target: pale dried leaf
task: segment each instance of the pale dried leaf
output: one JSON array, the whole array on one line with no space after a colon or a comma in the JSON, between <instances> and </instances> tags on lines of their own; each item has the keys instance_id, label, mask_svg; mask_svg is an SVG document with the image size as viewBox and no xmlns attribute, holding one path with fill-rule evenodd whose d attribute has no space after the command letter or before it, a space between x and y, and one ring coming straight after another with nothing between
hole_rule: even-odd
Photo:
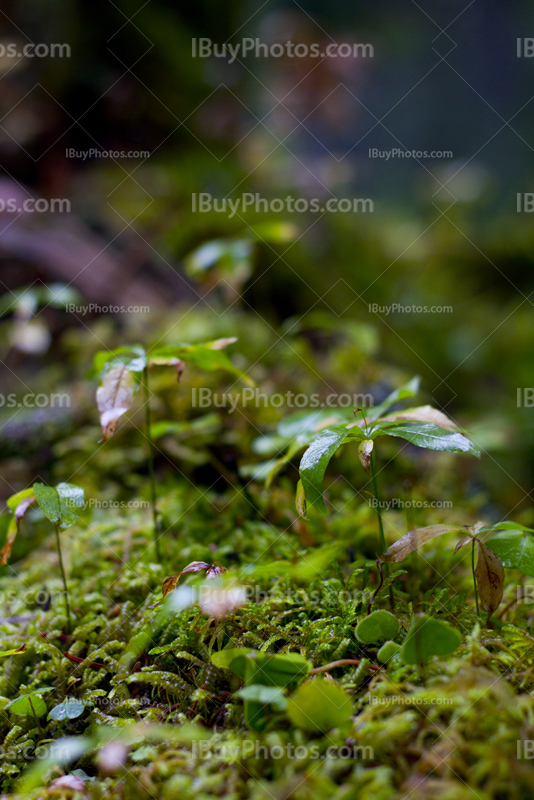
<instances>
[{"instance_id":1,"label":"pale dried leaf","mask_svg":"<svg viewBox=\"0 0 534 800\"><path fill-rule=\"evenodd\" d=\"M418 547L423 544L438 536L449 532L458 531L458 527L441 524L437 524L425 527L413 529L388 548L384 554L380 557L383 561L391 563L401 561L405 558Z\"/></svg>"},{"instance_id":2,"label":"pale dried leaf","mask_svg":"<svg viewBox=\"0 0 534 800\"><path fill-rule=\"evenodd\" d=\"M447 415L429 405L407 409L389 414L381 418L380 422L389 422L402 420L417 421L432 423L448 430L453 430L458 427Z\"/></svg>"},{"instance_id":3,"label":"pale dried leaf","mask_svg":"<svg viewBox=\"0 0 534 800\"><path fill-rule=\"evenodd\" d=\"M468 536L461 539L460 540L457 544L454 552L457 553L460 549L473 540L471 536Z\"/></svg>"},{"instance_id":4,"label":"pale dried leaf","mask_svg":"<svg viewBox=\"0 0 534 800\"><path fill-rule=\"evenodd\" d=\"M374 442L369 439L364 439L360 444L358 450L359 459L361 464L368 475L370 474L371 456L372 451L374 446Z\"/></svg>"},{"instance_id":5,"label":"pale dried leaf","mask_svg":"<svg viewBox=\"0 0 534 800\"><path fill-rule=\"evenodd\" d=\"M5 566L9 560L15 539L20 528L20 524L24 515L28 509L35 501L35 496L31 496L23 499L17 506L10 521L7 532L6 540L2 549L0 552L0 566Z\"/></svg>"},{"instance_id":6,"label":"pale dried leaf","mask_svg":"<svg viewBox=\"0 0 534 800\"><path fill-rule=\"evenodd\" d=\"M114 432L119 418L131 407L135 392L135 378L126 365L120 365L109 370L103 377L102 384L97 390L96 397L103 434L102 441L108 440Z\"/></svg>"},{"instance_id":7,"label":"pale dried leaf","mask_svg":"<svg viewBox=\"0 0 534 800\"><path fill-rule=\"evenodd\" d=\"M497 609L502 599L504 586L504 568L498 557L482 542L477 539L478 549L478 554L475 572L479 593L482 605L487 612L491 614Z\"/></svg>"}]
</instances>

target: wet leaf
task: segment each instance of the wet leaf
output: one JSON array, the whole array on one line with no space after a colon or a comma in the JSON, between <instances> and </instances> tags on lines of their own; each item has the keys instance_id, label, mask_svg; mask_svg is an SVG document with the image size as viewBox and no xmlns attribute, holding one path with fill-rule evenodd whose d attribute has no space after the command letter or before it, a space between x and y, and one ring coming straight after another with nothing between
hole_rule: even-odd
<instances>
[{"instance_id":1,"label":"wet leaf","mask_svg":"<svg viewBox=\"0 0 534 800\"><path fill-rule=\"evenodd\" d=\"M534 538L521 530L514 530L502 529L505 531L491 539L489 547L500 560L504 567L509 568L517 569L530 577L534 577Z\"/></svg>"},{"instance_id":2,"label":"wet leaf","mask_svg":"<svg viewBox=\"0 0 534 800\"><path fill-rule=\"evenodd\" d=\"M55 487L51 487L38 483L34 483L33 488L35 496L40 508L51 522L58 524L62 528L67 528L78 520L78 515L75 510L83 504L83 500L84 494L83 489L72 484L64 483L59 484Z\"/></svg>"},{"instance_id":3,"label":"wet leaf","mask_svg":"<svg viewBox=\"0 0 534 800\"><path fill-rule=\"evenodd\" d=\"M487 547L484 543L477 539L478 549L478 554L475 572L480 598L482 605L487 612L491 614L497 609L502 599L504 587L504 569L501 562L495 553Z\"/></svg>"},{"instance_id":4,"label":"wet leaf","mask_svg":"<svg viewBox=\"0 0 534 800\"><path fill-rule=\"evenodd\" d=\"M308 505L324 516L329 515L323 499L322 486L323 478L329 461L343 443L356 440L362 440L365 436L359 428L348 430L345 425L337 425L322 431L306 450L300 462L300 476Z\"/></svg>"},{"instance_id":5,"label":"wet leaf","mask_svg":"<svg viewBox=\"0 0 534 800\"><path fill-rule=\"evenodd\" d=\"M48 718L57 721L61 721L65 719L75 719L82 715L85 709L85 704L80 700L72 698L67 698L61 703L55 706L49 713Z\"/></svg>"},{"instance_id":6,"label":"wet leaf","mask_svg":"<svg viewBox=\"0 0 534 800\"><path fill-rule=\"evenodd\" d=\"M417 528L410 531L387 549L385 553L381 556L381 560L389 563L401 561L417 548L421 545L443 534L455 531L461 530L456 526L437 524L421 528Z\"/></svg>"},{"instance_id":7,"label":"wet leaf","mask_svg":"<svg viewBox=\"0 0 534 800\"><path fill-rule=\"evenodd\" d=\"M132 404L137 386L135 379L129 367L124 365L120 365L109 370L104 374L101 385L97 390L96 396L103 436L101 441L106 441L113 435L119 418L128 411Z\"/></svg>"},{"instance_id":8,"label":"wet leaf","mask_svg":"<svg viewBox=\"0 0 534 800\"><path fill-rule=\"evenodd\" d=\"M396 421L410 420L414 421L431 423L445 429L453 430L458 427L447 415L429 405L407 409L389 414L381 418L381 423Z\"/></svg>"},{"instance_id":9,"label":"wet leaf","mask_svg":"<svg viewBox=\"0 0 534 800\"><path fill-rule=\"evenodd\" d=\"M410 425L396 425L390 428L385 428L373 434L373 438L382 434L403 438L413 444L423 448L441 451L454 452L468 452L480 458L480 451L469 439L459 432L447 430L431 423L421 423Z\"/></svg>"}]
</instances>

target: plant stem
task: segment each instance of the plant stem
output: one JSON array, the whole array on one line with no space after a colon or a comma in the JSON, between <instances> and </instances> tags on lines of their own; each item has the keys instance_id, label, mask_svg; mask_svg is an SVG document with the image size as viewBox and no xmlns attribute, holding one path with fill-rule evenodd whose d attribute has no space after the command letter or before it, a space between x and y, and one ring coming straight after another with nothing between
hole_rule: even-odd
<instances>
[{"instance_id":1,"label":"plant stem","mask_svg":"<svg viewBox=\"0 0 534 800\"><path fill-rule=\"evenodd\" d=\"M480 614L479 609L478 590L475 572L475 545L476 543L474 538L472 541L472 570L474 586L475 594L476 608L477 618Z\"/></svg>"},{"instance_id":2,"label":"plant stem","mask_svg":"<svg viewBox=\"0 0 534 800\"><path fill-rule=\"evenodd\" d=\"M56 533L56 540L59 559L59 563L63 581L65 596L65 604L68 623L68 632L70 635L72 628L71 617L70 612L68 588L64 566L62 556L59 531L59 525L56 525L55 531Z\"/></svg>"},{"instance_id":3,"label":"plant stem","mask_svg":"<svg viewBox=\"0 0 534 800\"><path fill-rule=\"evenodd\" d=\"M153 528L154 544L157 561L161 564L161 555L159 541L159 527L158 523L156 487L154 472L154 466L153 445L151 433L151 415L149 401L148 372L148 368L146 365L143 371L143 382L145 401L146 436L148 441L148 462L151 491L151 500L153 515Z\"/></svg>"},{"instance_id":4,"label":"plant stem","mask_svg":"<svg viewBox=\"0 0 534 800\"><path fill-rule=\"evenodd\" d=\"M376 500L376 511L378 519L380 535L380 543L382 554L386 551L386 545L383 524L382 515L378 493L377 482L376 477L374 451L371 453L370 466L372 479L375 498ZM394 599L391 584L389 587L389 596L391 609L394 610ZM384 566L385 575L389 577L389 564L385 563Z\"/></svg>"},{"instance_id":5,"label":"plant stem","mask_svg":"<svg viewBox=\"0 0 534 800\"><path fill-rule=\"evenodd\" d=\"M28 700L30 704L34 718L41 736L41 738L44 738L44 734L40 724L37 716L30 696L28 696Z\"/></svg>"}]
</instances>

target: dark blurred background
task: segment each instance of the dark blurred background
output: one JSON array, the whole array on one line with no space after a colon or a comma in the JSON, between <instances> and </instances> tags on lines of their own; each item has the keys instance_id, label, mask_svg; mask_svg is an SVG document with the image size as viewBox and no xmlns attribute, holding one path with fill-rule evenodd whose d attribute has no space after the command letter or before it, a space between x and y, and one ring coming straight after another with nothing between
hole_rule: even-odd
<instances>
[{"instance_id":1,"label":"dark blurred background","mask_svg":"<svg viewBox=\"0 0 534 800\"><path fill-rule=\"evenodd\" d=\"M338 370L339 389L360 390L420 373L428 399L475 432L486 453L480 479L507 508L529 505L534 473L534 409L518 406L517 391L533 386L533 215L517 209L517 196L534 191L534 61L524 40L534 36L534 7L525 0L395 0L367 2L201 0L189 5L159 0L72 2L65 0L7 0L0 11L0 43L69 43L71 57L0 58L0 199L69 198L70 213L0 212L2 392L83 383L95 350L137 339L178 341L240 330L243 357L273 370L284 347L308 362L308 380L322 389L324 354L332 355L343 331L351 331L358 345ZM29 452L33 469L47 470L34 453L76 430L91 414L80 401L66 416L49 409L17 414L0 408L5 459L3 496L24 484L29 469L18 462ZM257 191L263 198L369 198L375 207L372 213L267 213L248 210L233 216L192 211L192 195L201 191L222 199ZM373 56L350 58L192 58L192 38L234 44L249 36L267 43L370 43ZM79 304L149 305L149 314L68 313L49 295L21 303L20 288L67 285ZM370 158L372 150L449 151L446 157ZM368 306L452 306L449 312L371 312ZM125 152L115 159L86 154L92 150ZM215 241L211 259L197 247Z\"/></svg>"}]
</instances>

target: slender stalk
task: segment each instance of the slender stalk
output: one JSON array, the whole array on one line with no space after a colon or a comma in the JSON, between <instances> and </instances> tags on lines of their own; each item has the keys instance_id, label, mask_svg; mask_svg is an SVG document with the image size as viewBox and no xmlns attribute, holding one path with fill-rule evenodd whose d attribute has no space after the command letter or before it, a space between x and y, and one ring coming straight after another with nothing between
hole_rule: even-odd
<instances>
[{"instance_id":1,"label":"slender stalk","mask_svg":"<svg viewBox=\"0 0 534 800\"><path fill-rule=\"evenodd\" d=\"M380 535L380 544L382 553L386 551L386 546L384 533L382 515L379 499L374 462L374 451L371 455L370 466L374 492L376 503L376 511L378 519Z\"/></svg>"},{"instance_id":2,"label":"slender stalk","mask_svg":"<svg viewBox=\"0 0 534 800\"><path fill-rule=\"evenodd\" d=\"M70 610L68 589L65 571L63 562L62 555L59 532L59 525L56 525L55 529L56 535L56 541L59 559L59 563L63 581L65 597L65 604L68 623L68 631L70 635L72 628Z\"/></svg>"},{"instance_id":3,"label":"slender stalk","mask_svg":"<svg viewBox=\"0 0 534 800\"><path fill-rule=\"evenodd\" d=\"M476 609L477 617L480 617L478 594L478 590L475 572L475 547L476 543L474 538L472 541L472 570L474 587L475 593Z\"/></svg>"},{"instance_id":4,"label":"slender stalk","mask_svg":"<svg viewBox=\"0 0 534 800\"><path fill-rule=\"evenodd\" d=\"M148 462L151 492L151 501L153 516L153 528L154 544L157 561L161 563L161 555L159 541L159 529L158 520L156 487L154 471L154 464L153 445L151 433L151 415L149 401L148 372L148 367L146 366L143 371L143 382L145 402L145 413L146 435L148 442Z\"/></svg>"},{"instance_id":5,"label":"slender stalk","mask_svg":"<svg viewBox=\"0 0 534 800\"><path fill-rule=\"evenodd\" d=\"M371 453L370 466L374 493L376 501L376 511L378 519L380 535L380 544L382 553L384 553L386 549L386 545L384 532L382 515L379 498L376 477L374 451ZM394 610L394 600L392 587L390 584L389 589L389 596L391 609ZM389 577L389 564L385 563L384 568L385 575Z\"/></svg>"},{"instance_id":6,"label":"slender stalk","mask_svg":"<svg viewBox=\"0 0 534 800\"><path fill-rule=\"evenodd\" d=\"M30 704L35 721L41 736L41 738L44 738L44 733L42 729L37 716L30 696L28 696L28 700Z\"/></svg>"}]
</instances>

